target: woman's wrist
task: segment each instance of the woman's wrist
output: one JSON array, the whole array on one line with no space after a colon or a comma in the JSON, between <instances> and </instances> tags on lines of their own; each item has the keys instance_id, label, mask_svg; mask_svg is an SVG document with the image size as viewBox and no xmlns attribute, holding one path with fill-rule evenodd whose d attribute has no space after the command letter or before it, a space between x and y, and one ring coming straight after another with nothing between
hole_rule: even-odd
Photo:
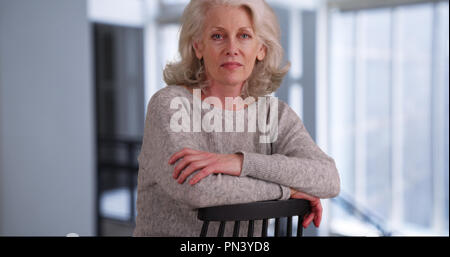
<instances>
[{"instance_id":1,"label":"woman's wrist","mask_svg":"<svg viewBox=\"0 0 450 257\"><path fill-rule=\"evenodd\" d=\"M235 154L238 158L239 162L240 166L239 164L240 169L239 170L239 175L237 176L241 176L242 172L243 164L243 154L241 153L235 153L234 156Z\"/></svg>"},{"instance_id":2,"label":"woman's wrist","mask_svg":"<svg viewBox=\"0 0 450 257\"><path fill-rule=\"evenodd\" d=\"M289 187L290 191L290 197L292 197L296 192L294 189L290 188Z\"/></svg>"}]
</instances>

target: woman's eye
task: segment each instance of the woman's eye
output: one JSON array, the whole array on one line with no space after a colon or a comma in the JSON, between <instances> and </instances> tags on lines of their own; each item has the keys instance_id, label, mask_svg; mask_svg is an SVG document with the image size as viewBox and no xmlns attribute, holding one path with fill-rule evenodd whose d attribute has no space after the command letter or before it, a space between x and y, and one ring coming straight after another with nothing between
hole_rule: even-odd
<instances>
[{"instance_id":1,"label":"woman's eye","mask_svg":"<svg viewBox=\"0 0 450 257\"><path fill-rule=\"evenodd\" d=\"M249 35L249 34L243 33L242 36L244 39L248 39L252 37Z\"/></svg>"},{"instance_id":2,"label":"woman's eye","mask_svg":"<svg viewBox=\"0 0 450 257\"><path fill-rule=\"evenodd\" d=\"M216 40L220 40L222 36L219 34L214 34L210 37L212 37L212 39Z\"/></svg>"}]
</instances>

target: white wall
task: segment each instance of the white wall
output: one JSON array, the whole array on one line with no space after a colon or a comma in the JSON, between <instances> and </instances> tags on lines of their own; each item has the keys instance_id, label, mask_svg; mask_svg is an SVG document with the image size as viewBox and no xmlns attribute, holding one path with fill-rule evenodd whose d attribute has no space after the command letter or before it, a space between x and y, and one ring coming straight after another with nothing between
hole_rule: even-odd
<instances>
[{"instance_id":1,"label":"white wall","mask_svg":"<svg viewBox=\"0 0 450 257\"><path fill-rule=\"evenodd\" d=\"M143 8L145 3L141 0L87 0L88 6L88 16L91 21L104 23L125 25L132 26L143 26L143 25L148 17L145 16L146 13ZM146 1L150 1L157 4L157 0L144 0Z\"/></svg>"},{"instance_id":2,"label":"white wall","mask_svg":"<svg viewBox=\"0 0 450 257\"><path fill-rule=\"evenodd\" d=\"M94 109L94 93L91 75L91 44L90 27L88 22L86 1L80 0L41 0L37 1L21 0L0 0L0 235L47 235L64 236L71 231L83 235L93 235L95 230L95 194Z\"/></svg>"}]
</instances>

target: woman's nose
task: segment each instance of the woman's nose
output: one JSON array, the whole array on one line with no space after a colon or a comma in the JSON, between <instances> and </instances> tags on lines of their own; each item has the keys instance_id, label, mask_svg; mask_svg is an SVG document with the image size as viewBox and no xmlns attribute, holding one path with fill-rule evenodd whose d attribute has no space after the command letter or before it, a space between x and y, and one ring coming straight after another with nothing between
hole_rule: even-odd
<instances>
[{"instance_id":1,"label":"woman's nose","mask_svg":"<svg viewBox=\"0 0 450 257\"><path fill-rule=\"evenodd\" d=\"M233 40L228 40L226 51L226 56L237 56L238 54L238 50L237 43Z\"/></svg>"}]
</instances>

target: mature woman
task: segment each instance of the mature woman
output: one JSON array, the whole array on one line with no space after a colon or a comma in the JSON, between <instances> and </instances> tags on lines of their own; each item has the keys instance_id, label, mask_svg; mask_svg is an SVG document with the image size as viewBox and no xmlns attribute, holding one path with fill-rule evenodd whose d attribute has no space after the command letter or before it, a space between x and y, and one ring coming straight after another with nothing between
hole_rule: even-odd
<instances>
[{"instance_id":1,"label":"mature woman","mask_svg":"<svg viewBox=\"0 0 450 257\"><path fill-rule=\"evenodd\" d=\"M340 191L340 180L334 161L315 144L297 114L284 102L268 95L278 88L290 65L279 67L284 53L279 41L280 29L274 13L264 0L191 0L183 13L179 47L181 61L167 65L164 71L164 78L168 85L154 94L148 105L142 149L139 158L138 194L137 205L138 213L134 236L199 236L202 224L197 218L197 209L202 207L270 200L285 200L291 198L302 198L310 201L313 211L304 219L303 226L308 226L313 220L316 227L320 224L322 209L319 199L335 197ZM211 223L208 235L216 235L218 227ZM231 235L232 227L226 227L225 235ZM260 231L261 223L255 222L255 231ZM230 100L242 99L246 101L234 101L234 105L229 105ZM246 229L244 222L240 231L244 234Z\"/></svg>"}]
</instances>

